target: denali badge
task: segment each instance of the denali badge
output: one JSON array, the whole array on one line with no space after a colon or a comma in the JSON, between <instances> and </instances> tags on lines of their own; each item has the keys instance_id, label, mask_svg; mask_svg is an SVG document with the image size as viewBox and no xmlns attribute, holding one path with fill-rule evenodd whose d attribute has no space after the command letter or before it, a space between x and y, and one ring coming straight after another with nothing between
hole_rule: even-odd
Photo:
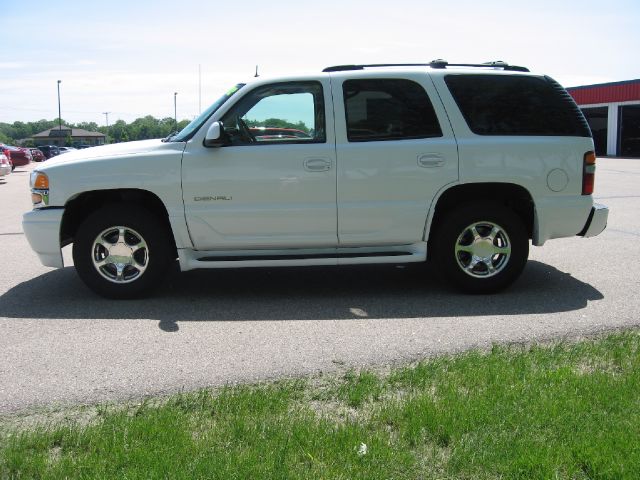
<instances>
[{"instance_id":1,"label":"denali badge","mask_svg":"<svg viewBox=\"0 0 640 480\"><path fill-rule=\"evenodd\" d=\"M228 201L232 200L232 196L196 196L195 198L194 196L194 201L213 201L224 200Z\"/></svg>"}]
</instances>

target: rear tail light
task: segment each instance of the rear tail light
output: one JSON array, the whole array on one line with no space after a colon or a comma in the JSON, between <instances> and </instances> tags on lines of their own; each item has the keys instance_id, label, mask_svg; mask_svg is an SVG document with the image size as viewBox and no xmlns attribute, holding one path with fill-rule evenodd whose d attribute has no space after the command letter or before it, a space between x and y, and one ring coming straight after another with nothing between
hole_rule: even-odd
<instances>
[{"instance_id":1,"label":"rear tail light","mask_svg":"<svg viewBox=\"0 0 640 480\"><path fill-rule=\"evenodd\" d=\"M596 162L596 156L594 152L588 152L584 154L583 169L582 195L589 195L593 194L594 189Z\"/></svg>"}]
</instances>

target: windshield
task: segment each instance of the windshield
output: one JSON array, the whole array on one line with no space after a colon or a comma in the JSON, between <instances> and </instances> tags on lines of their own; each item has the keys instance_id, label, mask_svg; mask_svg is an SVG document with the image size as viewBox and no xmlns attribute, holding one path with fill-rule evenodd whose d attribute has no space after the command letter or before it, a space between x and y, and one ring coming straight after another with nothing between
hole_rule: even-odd
<instances>
[{"instance_id":1,"label":"windshield","mask_svg":"<svg viewBox=\"0 0 640 480\"><path fill-rule=\"evenodd\" d=\"M169 140L178 142L189 140L193 135L207 120L212 114L216 111L232 96L241 88L246 84L239 83L230 89L221 97L210 106L191 122L182 130Z\"/></svg>"}]
</instances>

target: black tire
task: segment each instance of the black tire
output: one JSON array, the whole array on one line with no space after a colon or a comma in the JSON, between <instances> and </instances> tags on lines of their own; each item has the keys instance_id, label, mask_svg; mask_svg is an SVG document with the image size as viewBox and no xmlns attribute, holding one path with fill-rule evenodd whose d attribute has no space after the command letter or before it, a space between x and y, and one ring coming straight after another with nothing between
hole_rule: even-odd
<instances>
[{"instance_id":1,"label":"black tire","mask_svg":"<svg viewBox=\"0 0 640 480\"><path fill-rule=\"evenodd\" d=\"M168 267L175 257L169 230L164 222L150 211L134 204L121 203L104 206L89 215L79 227L74 239L73 250L73 258L76 269L80 277L91 290L104 297L114 299L126 299L142 297L158 286L164 278ZM96 265L101 258L108 261L102 266ZM129 249L131 264L125 263ZM99 236L103 241L100 246L96 242Z\"/></svg>"},{"instance_id":2,"label":"black tire","mask_svg":"<svg viewBox=\"0 0 640 480\"><path fill-rule=\"evenodd\" d=\"M482 202L474 204L465 204L445 214L444 220L437 225L432 244L434 263L451 283L464 292L479 294L497 292L509 286L518 278L527 262L529 249L528 235L520 217L511 210L497 203L491 202Z\"/></svg>"}]
</instances>

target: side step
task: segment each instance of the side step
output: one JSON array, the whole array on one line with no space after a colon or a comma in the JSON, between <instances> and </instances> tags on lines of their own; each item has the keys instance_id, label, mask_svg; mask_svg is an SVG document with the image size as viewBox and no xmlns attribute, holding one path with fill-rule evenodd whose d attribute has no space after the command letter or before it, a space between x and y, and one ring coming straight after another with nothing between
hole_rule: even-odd
<instances>
[{"instance_id":1,"label":"side step","mask_svg":"<svg viewBox=\"0 0 640 480\"><path fill-rule=\"evenodd\" d=\"M420 242L415 244L386 246L306 249L209 251L197 251L186 249L179 249L179 256L180 266L182 271L205 268L277 267L296 266L368 264L421 262L426 260L426 242Z\"/></svg>"}]
</instances>

